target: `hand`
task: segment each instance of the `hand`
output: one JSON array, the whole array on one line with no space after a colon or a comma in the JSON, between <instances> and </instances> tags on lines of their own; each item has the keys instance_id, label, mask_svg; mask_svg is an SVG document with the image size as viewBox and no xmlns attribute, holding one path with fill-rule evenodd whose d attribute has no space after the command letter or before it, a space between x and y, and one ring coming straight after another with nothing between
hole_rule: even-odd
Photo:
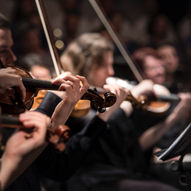
<instances>
[{"instance_id":1,"label":"hand","mask_svg":"<svg viewBox=\"0 0 191 191\"><path fill-rule=\"evenodd\" d=\"M123 88L121 86L115 85L104 85L104 89L105 89L115 94L117 99L114 105L108 108L107 109L104 113L100 113L97 115L105 121L107 121L111 115L112 115L114 111L120 107L121 103L125 100L127 95L127 91Z\"/></svg>"},{"instance_id":2,"label":"hand","mask_svg":"<svg viewBox=\"0 0 191 191\"><path fill-rule=\"evenodd\" d=\"M64 92L60 92L58 91L53 93L55 93L63 99L57 106L52 116L52 121L53 126L57 127L59 125L64 125L66 121L70 115L74 107L77 102L87 90L89 86L85 77L79 76L75 76L68 72L56 78L53 82L55 84L61 84L59 90L65 90Z\"/></svg>"},{"instance_id":3,"label":"hand","mask_svg":"<svg viewBox=\"0 0 191 191\"><path fill-rule=\"evenodd\" d=\"M191 94L189 93L180 93L179 96L181 100L174 110L171 113L165 120L155 125L148 129L139 137L139 141L141 146L143 150L145 150L149 148L158 142L165 133L171 128L173 128L176 123L183 120L190 120L191 104Z\"/></svg>"},{"instance_id":4,"label":"hand","mask_svg":"<svg viewBox=\"0 0 191 191\"><path fill-rule=\"evenodd\" d=\"M140 95L153 93L153 91L154 83L150 80L144 80L137 85L131 90L132 95L136 98L138 98Z\"/></svg>"},{"instance_id":5,"label":"hand","mask_svg":"<svg viewBox=\"0 0 191 191\"><path fill-rule=\"evenodd\" d=\"M22 80L21 76L17 74L15 69L11 68L6 68L4 69L0 69L0 95L14 95L14 91L13 87L17 87L20 91L22 98L22 100L25 100L26 94L26 90L22 82Z\"/></svg>"},{"instance_id":6,"label":"hand","mask_svg":"<svg viewBox=\"0 0 191 191\"><path fill-rule=\"evenodd\" d=\"M29 128L33 127L34 128L32 134L28 134L27 132L20 130L19 130L12 135L9 139L6 145L5 151L1 159L0 181L1 181L0 187L0 191L4 189L16 179L36 158L42 151L45 147L46 146L45 141L46 133L48 125L49 127L50 122L50 118L43 114L36 112L24 112L26 113L20 115L19 118L25 128Z\"/></svg>"},{"instance_id":7,"label":"hand","mask_svg":"<svg viewBox=\"0 0 191 191\"><path fill-rule=\"evenodd\" d=\"M18 157L21 158L25 156L29 153L45 144L45 137L47 129L50 123L50 118L45 115L41 113L32 111L29 111L19 115L19 120L24 124L22 125L26 128L34 128L32 134L30 134L24 131L20 130L19 130L12 135L9 139L6 145L6 149L5 153L14 157Z\"/></svg>"},{"instance_id":8,"label":"hand","mask_svg":"<svg viewBox=\"0 0 191 191\"><path fill-rule=\"evenodd\" d=\"M180 97L180 101L173 111L172 112L170 116L169 117L173 119L175 120L173 121L188 120L189 120L191 116L191 94L189 93L179 93L178 96Z\"/></svg>"},{"instance_id":9,"label":"hand","mask_svg":"<svg viewBox=\"0 0 191 191\"><path fill-rule=\"evenodd\" d=\"M13 66L13 64L16 60L16 56L14 54L11 49L4 49L3 47L3 50L0 50L0 60L4 67Z\"/></svg>"},{"instance_id":10,"label":"hand","mask_svg":"<svg viewBox=\"0 0 191 191\"><path fill-rule=\"evenodd\" d=\"M55 93L59 96L65 100L66 100L69 102L76 104L77 102L87 90L89 86L89 85L85 77L77 75L75 76L73 75L69 72L65 72L65 73L57 77L52 83L55 84L60 84L59 90L65 90L65 92L60 92L58 91L53 93Z\"/></svg>"}]
</instances>

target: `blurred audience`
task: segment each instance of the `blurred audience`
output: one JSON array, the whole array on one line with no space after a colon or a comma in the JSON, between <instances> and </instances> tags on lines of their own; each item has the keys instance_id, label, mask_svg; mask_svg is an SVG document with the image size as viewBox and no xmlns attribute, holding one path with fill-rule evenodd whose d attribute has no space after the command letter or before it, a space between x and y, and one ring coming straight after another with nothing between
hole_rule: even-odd
<instances>
[{"instance_id":1,"label":"blurred audience","mask_svg":"<svg viewBox=\"0 0 191 191\"><path fill-rule=\"evenodd\" d=\"M188 69L187 69L185 64L181 63L180 57L177 50L175 46L169 43L165 43L158 46L157 51L157 52L159 56L163 61L162 63L166 71L166 81L165 83L167 86L171 91L172 92L176 93L180 91L184 91L188 90L188 78L187 80L188 72L187 74Z\"/></svg>"},{"instance_id":2,"label":"blurred audience","mask_svg":"<svg viewBox=\"0 0 191 191\"><path fill-rule=\"evenodd\" d=\"M172 43L177 41L177 38L174 30L170 21L165 14L157 14L156 16L152 17L152 18L148 24L148 28L147 28L149 36L149 42L148 42L151 46L155 47L161 43L168 42L172 42Z\"/></svg>"},{"instance_id":3,"label":"blurred audience","mask_svg":"<svg viewBox=\"0 0 191 191\"><path fill-rule=\"evenodd\" d=\"M159 57L154 49L148 47L144 47L146 48L143 48L136 50L132 56L132 57L134 61L137 65L140 70L140 72L142 75L144 79L150 79L155 83L160 84L164 84L166 80L166 72L163 66L163 62Z\"/></svg>"}]
</instances>

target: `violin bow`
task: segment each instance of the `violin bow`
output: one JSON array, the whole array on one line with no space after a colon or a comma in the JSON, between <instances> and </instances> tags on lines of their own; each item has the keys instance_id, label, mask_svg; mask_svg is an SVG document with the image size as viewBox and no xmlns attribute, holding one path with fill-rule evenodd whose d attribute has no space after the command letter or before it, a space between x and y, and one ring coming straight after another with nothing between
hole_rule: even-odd
<instances>
[{"instance_id":1,"label":"violin bow","mask_svg":"<svg viewBox=\"0 0 191 191\"><path fill-rule=\"evenodd\" d=\"M43 0L35 0L37 8L41 21L46 38L48 45L52 60L54 65L55 70L57 77L60 73L61 74L62 65L61 64L60 58L58 54L57 50L54 43L55 43L54 37L52 32L51 27L48 21L48 18Z\"/></svg>"},{"instance_id":2,"label":"violin bow","mask_svg":"<svg viewBox=\"0 0 191 191\"><path fill-rule=\"evenodd\" d=\"M124 47L116 34L113 29L111 25L106 18L103 12L96 1L97 0L89 0L89 2L96 13L100 20L107 30L113 40L121 53L126 62L129 66L134 75L138 81L139 82L140 82L144 79L143 78L138 70L130 57L127 53L126 49Z\"/></svg>"},{"instance_id":3,"label":"violin bow","mask_svg":"<svg viewBox=\"0 0 191 191\"><path fill-rule=\"evenodd\" d=\"M51 55L54 65L57 76L60 74L61 74L62 65L56 48L54 42L54 38L50 25L48 21L48 18L43 0L35 0L40 17L43 27L44 31L47 41ZM95 91L88 90L86 95L86 92L81 99L86 98L86 96L90 97L90 101L92 98L92 106L96 108L97 108L97 105L94 99L97 98L97 99L108 100L109 102L107 106L108 107L109 107L114 104L116 100L116 96L114 94L110 93L106 94L105 99L104 99L98 95ZM103 108L100 108L98 107L99 112L103 112ZM59 68L58 66L59 63ZM91 96L89 95L93 95Z\"/></svg>"}]
</instances>

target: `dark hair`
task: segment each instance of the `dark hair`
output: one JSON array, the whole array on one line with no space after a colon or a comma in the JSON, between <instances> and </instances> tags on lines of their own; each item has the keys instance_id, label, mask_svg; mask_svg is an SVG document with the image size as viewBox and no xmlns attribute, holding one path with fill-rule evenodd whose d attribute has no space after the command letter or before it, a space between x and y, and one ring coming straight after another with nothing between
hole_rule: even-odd
<instances>
[{"instance_id":1,"label":"dark hair","mask_svg":"<svg viewBox=\"0 0 191 191\"><path fill-rule=\"evenodd\" d=\"M176 49L177 49L177 45L175 43L171 42L163 42L159 43L156 47L156 49L158 49L162 47L170 46L175 48Z\"/></svg>"},{"instance_id":2,"label":"dark hair","mask_svg":"<svg viewBox=\"0 0 191 191\"><path fill-rule=\"evenodd\" d=\"M1 13L0 14L0 29L5 28L6 29L10 29L11 31L11 25L7 18Z\"/></svg>"},{"instance_id":3,"label":"dark hair","mask_svg":"<svg viewBox=\"0 0 191 191\"><path fill-rule=\"evenodd\" d=\"M145 48L141 48L137 50L133 53L132 58L135 63L140 70L140 71L144 71L144 61L145 57L150 56L154 57L155 58L159 59L159 55L158 57L156 50L150 47L143 47Z\"/></svg>"}]
</instances>

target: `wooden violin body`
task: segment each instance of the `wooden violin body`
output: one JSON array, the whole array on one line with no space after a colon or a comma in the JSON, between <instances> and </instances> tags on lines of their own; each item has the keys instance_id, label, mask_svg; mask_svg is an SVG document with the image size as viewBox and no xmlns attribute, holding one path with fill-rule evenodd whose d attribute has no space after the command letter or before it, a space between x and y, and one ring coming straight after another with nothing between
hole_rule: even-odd
<instances>
[{"instance_id":1,"label":"wooden violin body","mask_svg":"<svg viewBox=\"0 0 191 191\"><path fill-rule=\"evenodd\" d=\"M37 89L36 88L32 88L26 87L26 97L24 101L21 100L21 96L20 93L16 87L12 87L14 91L14 94L10 96L1 96L0 99L0 103L2 110L3 113L16 114L18 114L24 112L25 110L29 110L32 106L34 97L35 97L37 93ZM16 70L16 71L20 76L24 78L28 78L32 79L32 76L27 72L17 67L12 66L12 68Z\"/></svg>"},{"instance_id":2,"label":"wooden violin body","mask_svg":"<svg viewBox=\"0 0 191 191\"><path fill-rule=\"evenodd\" d=\"M55 85L48 81L33 79L31 75L27 72L17 67L12 66L16 71L22 78L23 83L26 89L26 97L24 101L21 100L21 96L16 88L14 88L15 92L16 93L12 96L2 96L0 99L0 103L2 108L2 112L5 113L16 114L24 112L25 110L29 110L32 107L34 98L37 94L38 91L42 89L49 90L57 90L59 89L59 85ZM115 103L116 99L116 97L113 93L102 90L102 92L103 96L99 95L100 94L96 88L89 88L86 93L82 96L81 100L89 100L90 102L91 107L97 111L102 112L104 112L106 108L111 106Z\"/></svg>"},{"instance_id":3,"label":"wooden violin body","mask_svg":"<svg viewBox=\"0 0 191 191\"><path fill-rule=\"evenodd\" d=\"M117 78L116 78L111 77L107 79L107 83L110 84L116 84L126 89L127 91L127 95L126 100L131 102L133 105L134 106L143 110L153 115L158 115L160 116L165 114L170 109L172 102L176 102L180 101L180 99L177 95L173 94L171 94L169 90L163 86L158 84L154 84L153 89L153 93L151 94L143 94L136 98L132 95L131 90L136 86L134 85L129 83L128 81Z\"/></svg>"}]
</instances>

